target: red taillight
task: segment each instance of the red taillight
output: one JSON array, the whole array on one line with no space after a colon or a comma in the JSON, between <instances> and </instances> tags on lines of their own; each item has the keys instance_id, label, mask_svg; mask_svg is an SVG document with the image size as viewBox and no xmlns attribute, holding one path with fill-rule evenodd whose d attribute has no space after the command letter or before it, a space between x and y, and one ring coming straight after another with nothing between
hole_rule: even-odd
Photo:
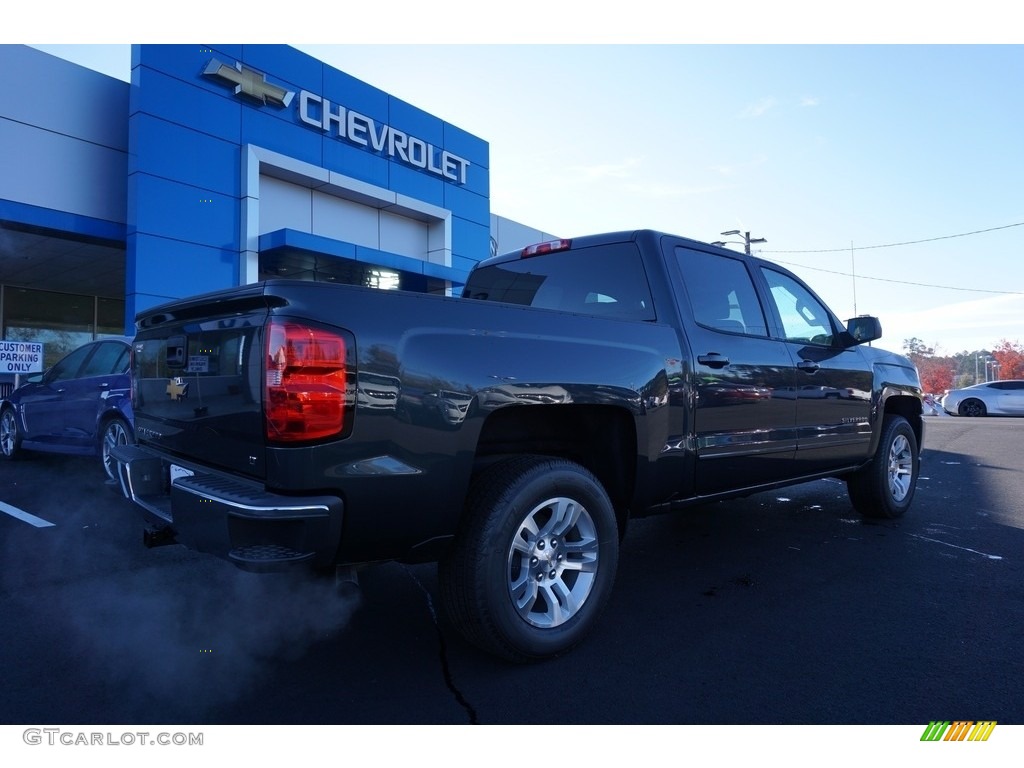
<instances>
[{"instance_id":1,"label":"red taillight","mask_svg":"<svg viewBox=\"0 0 1024 768\"><path fill-rule=\"evenodd\" d=\"M527 258L557 251L565 250L571 248L571 240L567 239L560 239L536 244L525 247L521 253L521 258Z\"/></svg>"},{"instance_id":2,"label":"red taillight","mask_svg":"<svg viewBox=\"0 0 1024 768\"><path fill-rule=\"evenodd\" d=\"M291 322L274 319L267 326L266 363L266 380L264 404L266 435L270 441L304 441L340 435L345 429L346 397L346 348L344 338L336 333Z\"/></svg>"}]
</instances>

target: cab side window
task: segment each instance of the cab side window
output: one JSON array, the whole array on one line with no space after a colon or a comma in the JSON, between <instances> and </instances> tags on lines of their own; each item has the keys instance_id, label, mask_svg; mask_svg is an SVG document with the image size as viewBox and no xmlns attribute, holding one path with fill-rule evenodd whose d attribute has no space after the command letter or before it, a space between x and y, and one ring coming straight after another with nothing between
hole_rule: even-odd
<instances>
[{"instance_id":1,"label":"cab side window","mask_svg":"<svg viewBox=\"0 0 1024 768\"><path fill-rule=\"evenodd\" d=\"M718 331L757 336L767 336L767 327L763 311L751 278L743 261L725 256L677 247L676 254L695 321L701 325Z\"/></svg>"},{"instance_id":2,"label":"cab side window","mask_svg":"<svg viewBox=\"0 0 1024 768\"><path fill-rule=\"evenodd\" d=\"M791 342L831 346L835 338L835 333L829 312L806 288L785 274L763 267L762 270L769 287L770 293L780 316L786 340Z\"/></svg>"}]
</instances>

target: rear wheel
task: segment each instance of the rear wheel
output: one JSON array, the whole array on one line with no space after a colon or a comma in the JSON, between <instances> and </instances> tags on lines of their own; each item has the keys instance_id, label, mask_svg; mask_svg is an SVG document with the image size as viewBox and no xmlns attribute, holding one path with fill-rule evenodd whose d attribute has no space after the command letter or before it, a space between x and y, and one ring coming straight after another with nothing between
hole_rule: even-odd
<instances>
[{"instance_id":1,"label":"rear wheel","mask_svg":"<svg viewBox=\"0 0 1024 768\"><path fill-rule=\"evenodd\" d=\"M959 405L958 412L960 416L971 417L982 417L987 415L987 409L984 402L975 398L971 398L964 401Z\"/></svg>"},{"instance_id":2,"label":"rear wheel","mask_svg":"<svg viewBox=\"0 0 1024 768\"><path fill-rule=\"evenodd\" d=\"M917 438L909 423L901 416L890 415L885 417L877 451L872 463L849 477L847 481L848 492L854 507L863 517L889 519L901 517L909 508L914 495L919 467Z\"/></svg>"},{"instance_id":3,"label":"rear wheel","mask_svg":"<svg viewBox=\"0 0 1024 768\"><path fill-rule=\"evenodd\" d=\"M8 461L18 459L22 455L21 446L21 436L18 426L17 418L13 408L8 405L0 414L0 456Z\"/></svg>"},{"instance_id":4,"label":"rear wheel","mask_svg":"<svg viewBox=\"0 0 1024 768\"><path fill-rule=\"evenodd\" d=\"M467 639L488 652L518 662L537 660L561 654L580 642L596 622L610 595L618 560L618 529L613 507L601 483L583 467L563 459L529 456L506 460L482 472L474 482L467 503L465 520L451 555L440 563L439 573L442 601L452 622Z\"/></svg>"},{"instance_id":5,"label":"rear wheel","mask_svg":"<svg viewBox=\"0 0 1024 768\"><path fill-rule=\"evenodd\" d=\"M108 479L117 480L117 462L109 455L112 449L132 442L130 426L123 419L116 417L109 420L104 427L101 437L100 451L102 464Z\"/></svg>"}]
</instances>

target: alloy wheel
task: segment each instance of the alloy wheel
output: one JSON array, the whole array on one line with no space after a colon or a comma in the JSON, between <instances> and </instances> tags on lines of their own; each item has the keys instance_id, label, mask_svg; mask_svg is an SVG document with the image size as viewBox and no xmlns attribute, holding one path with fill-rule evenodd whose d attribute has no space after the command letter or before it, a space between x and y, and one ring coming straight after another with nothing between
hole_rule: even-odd
<instances>
[{"instance_id":1,"label":"alloy wheel","mask_svg":"<svg viewBox=\"0 0 1024 768\"><path fill-rule=\"evenodd\" d=\"M531 625L544 628L556 627L570 620L588 598L593 587L598 566L598 540L596 524L580 501L564 497L556 497L540 503L523 519L510 545L507 560L508 590L519 616Z\"/></svg>"}]
</instances>

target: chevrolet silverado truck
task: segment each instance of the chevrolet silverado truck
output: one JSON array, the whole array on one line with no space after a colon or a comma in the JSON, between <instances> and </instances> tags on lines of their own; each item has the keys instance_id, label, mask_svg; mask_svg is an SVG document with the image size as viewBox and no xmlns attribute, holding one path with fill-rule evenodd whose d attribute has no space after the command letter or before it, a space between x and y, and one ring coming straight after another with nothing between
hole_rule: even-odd
<instances>
[{"instance_id":1,"label":"chevrolet silverado truck","mask_svg":"<svg viewBox=\"0 0 1024 768\"><path fill-rule=\"evenodd\" d=\"M845 479L853 508L866 517L895 518L905 513L914 497L923 434L922 393L917 370L907 358L868 345L882 335L878 319L861 315L843 324L798 277L774 263L674 235L645 230L555 240L484 260L472 270L461 296L452 297L305 281L271 280L168 303L138 314L131 376L137 444L115 448L120 489L144 511L148 544L176 542L253 570L351 568L384 561L438 562L440 599L454 626L480 648L515 662L552 657L574 646L594 627L613 587L620 544L630 518L829 477Z\"/></svg>"}]
</instances>

